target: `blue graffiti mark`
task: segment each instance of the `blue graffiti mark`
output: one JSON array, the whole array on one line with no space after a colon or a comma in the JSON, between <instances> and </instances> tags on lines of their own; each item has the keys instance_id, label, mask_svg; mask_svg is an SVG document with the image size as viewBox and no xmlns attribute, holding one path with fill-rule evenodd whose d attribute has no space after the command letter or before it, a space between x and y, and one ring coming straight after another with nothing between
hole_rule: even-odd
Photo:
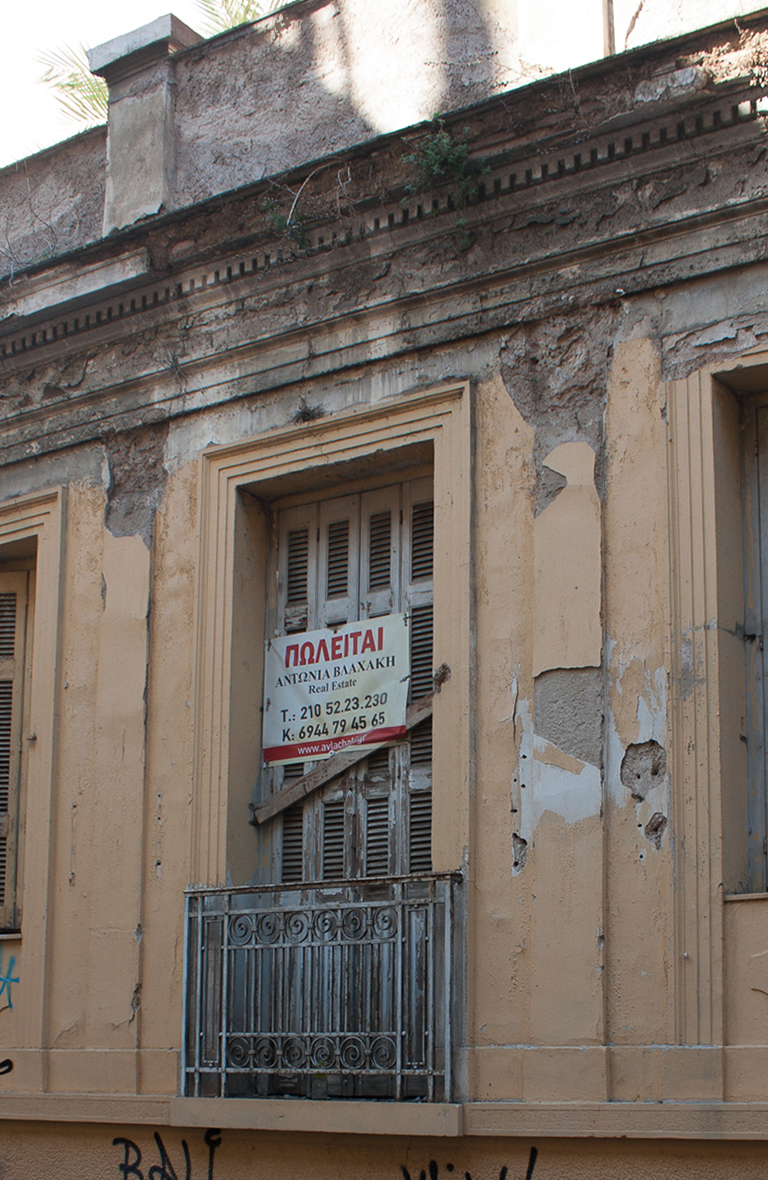
<instances>
[{"instance_id":1,"label":"blue graffiti mark","mask_svg":"<svg viewBox=\"0 0 768 1180\"><path fill-rule=\"evenodd\" d=\"M8 1005L12 1010L11 984L19 982L19 978L13 976L13 972L15 965L15 957L11 956L9 959L6 973L3 975L3 952L0 947L0 998L6 993L8 1001Z\"/></svg>"}]
</instances>

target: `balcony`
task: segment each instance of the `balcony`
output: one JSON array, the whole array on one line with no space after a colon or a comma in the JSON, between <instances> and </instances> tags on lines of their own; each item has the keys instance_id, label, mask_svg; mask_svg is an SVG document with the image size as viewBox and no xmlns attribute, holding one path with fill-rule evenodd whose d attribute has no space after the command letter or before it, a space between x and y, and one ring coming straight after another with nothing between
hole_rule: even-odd
<instances>
[{"instance_id":1,"label":"balcony","mask_svg":"<svg viewBox=\"0 0 768 1180\"><path fill-rule=\"evenodd\" d=\"M452 1003L454 994L456 895L461 878L456 873L419 876L187 891L185 1019L183 1094L192 1097L247 1097L362 1098L451 1102Z\"/></svg>"}]
</instances>

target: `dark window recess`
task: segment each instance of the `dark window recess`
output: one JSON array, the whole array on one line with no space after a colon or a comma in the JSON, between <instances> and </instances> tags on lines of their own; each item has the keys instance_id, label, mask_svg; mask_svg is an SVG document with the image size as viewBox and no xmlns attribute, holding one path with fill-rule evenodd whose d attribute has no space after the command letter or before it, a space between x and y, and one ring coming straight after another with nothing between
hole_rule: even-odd
<instances>
[{"instance_id":1,"label":"dark window recess","mask_svg":"<svg viewBox=\"0 0 768 1180\"><path fill-rule=\"evenodd\" d=\"M370 516L369 567L369 586L370 590L386 589L391 583L391 537L392 531L391 512L387 511Z\"/></svg>"},{"instance_id":2,"label":"dark window recess","mask_svg":"<svg viewBox=\"0 0 768 1180\"><path fill-rule=\"evenodd\" d=\"M412 519L411 560L412 580L431 579L433 575L434 539L434 506L432 502L427 502L414 505Z\"/></svg>"},{"instance_id":3,"label":"dark window recess","mask_svg":"<svg viewBox=\"0 0 768 1180\"><path fill-rule=\"evenodd\" d=\"M432 871L431 843L432 801L431 790L410 793L410 822L409 867L410 873L428 873Z\"/></svg>"},{"instance_id":4,"label":"dark window recess","mask_svg":"<svg viewBox=\"0 0 768 1180\"><path fill-rule=\"evenodd\" d=\"M410 743L410 766L426 765L431 767L432 757L432 718L430 717L419 723L411 732Z\"/></svg>"},{"instance_id":5,"label":"dark window recess","mask_svg":"<svg viewBox=\"0 0 768 1180\"><path fill-rule=\"evenodd\" d=\"M411 613L411 670L410 699L414 701L433 692L433 608L432 603L412 608Z\"/></svg>"},{"instance_id":6,"label":"dark window recess","mask_svg":"<svg viewBox=\"0 0 768 1180\"><path fill-rule=\"evenodd\" d=\"M389 871L389 797L367 799L366 807L366 876L386 876Z\"/></svg>"},{"instance_id":7,"label":"dark window recess","mask_svg":"<svg viewBox=\"0 0 768 1180\"><path fill-rule=\"evenodd\" d=\"M16 615L16 593L2 593L0 597L0 658L13 658L15 645Z\"/></svg>"},{"instance_id":8,"label":"dark window recess","mask_svg":"<svg viewBox=\"0 0 768 1180\"><path fill-rule=\"evenodd\" d=\"M327 598L342 597L348 593L349 549L349 520L331 522L328 528L328 559Z\"/></svg>"},{"instance_id":9,"label":"dark window recess","mask_svg":"<svg viewBox=\"0 0 768 1180\"><path fill-rule=\"evenodd\" d=\"M7 826L10 804L10 770L12 723L13 682L3 680L0 684L0 823L4 822L3 827ZM0 837L0 905L5 904L7 869L7 837L4 832ZM15 606L15 596L11 596L14 600Z\"/></svg>"},{"instance_id":10,"label":"dark window recess","mask_svg":"<svg viewBox=\"0 0 768 1180\"><path fill-rule=\"evenodd\" d=\"M283 814L282 849L282 882L289 883L301 881L303 877L303 818L304 806L303 802L299 802L286 809Z\"/></svg>"},{"instance_id":11,"label":"dark window recess","mask_svg":"<svg viewBox=\"0 0 768 1180\"><path fill-rule=\"evenodd\" d=\"M384 747L371 754L366 763L367 773L368 777L383 777L388 775L390 767L389 754L389 748Z\"/></svg>"},{"instance_id":12,"label":"dark window recess","mask_svg":"<svg viewBox=\"0 0 768 1180\"><path fill-rule=\"evenodd\" d=\"M287 604L307 602L308 590L308 574L309 532L307 528L290 531L288 537Z\"/></svg>"},{"instance_id":13,"label":"dark window recess","mask_svg":"<svg viewBox=\"0 0 768 1180\"><path fill-rule=\"evenodd\" d=\"M344 800L339 800L325 803L323 809L323 879L343 878L344 874Z\"/></svg>"}]
</instances>

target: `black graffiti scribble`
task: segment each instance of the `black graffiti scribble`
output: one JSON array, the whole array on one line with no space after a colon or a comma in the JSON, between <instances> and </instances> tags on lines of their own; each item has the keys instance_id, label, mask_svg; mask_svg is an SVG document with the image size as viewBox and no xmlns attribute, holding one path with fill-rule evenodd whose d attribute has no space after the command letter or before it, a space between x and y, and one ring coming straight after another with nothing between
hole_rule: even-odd
<instances>
[{"instance_id":1,"label":"black graffiti scribble","mask_svg":"<svg viewBox=\"0 0 768 1180\"><path fill-rule=\"evenodd\" d=\"M14 1062L10 1059L5 1059L0 1062L0 1075L8 1074L12 1071L14 1067Z\"/></svg>"},{"instance_id":2,"label":"black graffiti scribble","mask_svg":"<svg viewBox=\"0 0 768 1180\"><path fill-rule=\"evenodd\" d=\"M145 1180L144 1174L139 1168L142 1158L141 1151L136 1143L124 1137L117 1137L112 1141L114 1146L124 1146L124 1160L117 1165L124 1178L134 1177L138 1180ZM180 1180L167 1153L164 1143L159 1133L155 1132L154 1137L158 1152L160 1162L151 1166L146 1174L146 1180ZM182 1180L191 1180L191 1165L189 1149L186 1140L181 1139L181 1144L185 1161L185 1174ZM212 1153L218 1144L212 1147L206 1135L206 1141L209 1147L209 1180L212 1180ZM129 1158L132 1152L134 1159Z\"/></svg>"},{"instance_id":3,"label":"black graffiti scribble","mask_svg":"<svg viewBox=\"0 0 768 1180\"><path fill-rule=\"evenodd\" d=\"M430 1180L438 1180L438 1166L435 1160L430 1160L427 1169L423 1169L419 1172L418 1180L427 1180L427 1174ZM525 1180L532 1180L538 1152L537 1147L532 1147L530 1151L526 1173ZM499 1173L499 1180L508 1180L508 1166L503 1166ZM401 1165L402 1180L411 1180L411 1175L405 1166ZM445 1165L447 1172L452 1173L455 1169L453 1163L449 1163ZM470 1172L464 1172L464 1180L473 1180Z\"/></svg>"},{"instance_id":4,"label":"black graffiti scribble","mask_svg":"<svg viewBox=\"0 0 768 1180\"><path fill-rule=\"evenodd\" d=\"M220 1129L209 1128L205 1133L204 1140L209 1149L208 1170L208 1180L213 1180L214 1155L217 1147L221 1145L222 1139Z\"/></svg>"},{"instance_id":5,"label":"black graffiti scribble","mask_svg":"<svg viewBox=\"0 0 768 1180\"><path fill-rule=\"evenodd\" d=\"M160 1157L160 1164L152 1166L147 1174L147 1180L179 1180L170 1160L167 1155L164 1145L159 1133L155 1132L154 1137ZM191 1170L189 1149L186 1140L182 1139L181 1144L184 1153L186 1168L185 1180L190 1180Z\"/></svg>"},{"instance_id":6,"label":"black graffiti scribble","mask_svg":"<svg viewBox=\"0 0 768 1180\"><path fill-rule=\"evenodd\" d=\"M141 1161L141 1152L137 1145L132 1141L123 1137L115 1137L112 1142L113 1146L118 1146L122 1145L124 1148L124 1159L122 1163L118 1164L118 1170L122 1173L123 1177L133 1176L143 1180L143 1174L138 1167ZM128 1156L132 1150L135 1154L135 1158L131 1161Z\"/></svg>"}]
</instances>

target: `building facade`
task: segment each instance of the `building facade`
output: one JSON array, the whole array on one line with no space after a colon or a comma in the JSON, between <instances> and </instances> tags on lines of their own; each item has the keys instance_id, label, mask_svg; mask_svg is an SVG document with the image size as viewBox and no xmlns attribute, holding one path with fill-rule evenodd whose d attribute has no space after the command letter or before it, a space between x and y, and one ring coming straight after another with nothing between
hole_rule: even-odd
<instances>
[{"instance_id":1,"label":"building facade","mask_svg":"<svg viewBox=\"0 0 768 1180\"><path fill-rule=\"evenodd\" d=\"M3 1177L303 1177L551 1180L574 1177L760 1176L768 1162L768 855L763 528L768 513L767 14L753 11L701 30L687 9L624 13L609 3L573 27L503 5L411 3L395 18L358 0L305 0L205 43L171 16L91 52L91 65L110 85L109 123L0 172L0 924L0 1162ZM287 643L286 669L309 677L320 627L336 634L339 684L382 649L391 618L404 616L410 644L405 732L387 744L352 745L323 760L264 762L268 644ZM353 693L333 712L321 695L282 742L299 743L384 725L382 692Z\"/></svg>"}]
</instances>

